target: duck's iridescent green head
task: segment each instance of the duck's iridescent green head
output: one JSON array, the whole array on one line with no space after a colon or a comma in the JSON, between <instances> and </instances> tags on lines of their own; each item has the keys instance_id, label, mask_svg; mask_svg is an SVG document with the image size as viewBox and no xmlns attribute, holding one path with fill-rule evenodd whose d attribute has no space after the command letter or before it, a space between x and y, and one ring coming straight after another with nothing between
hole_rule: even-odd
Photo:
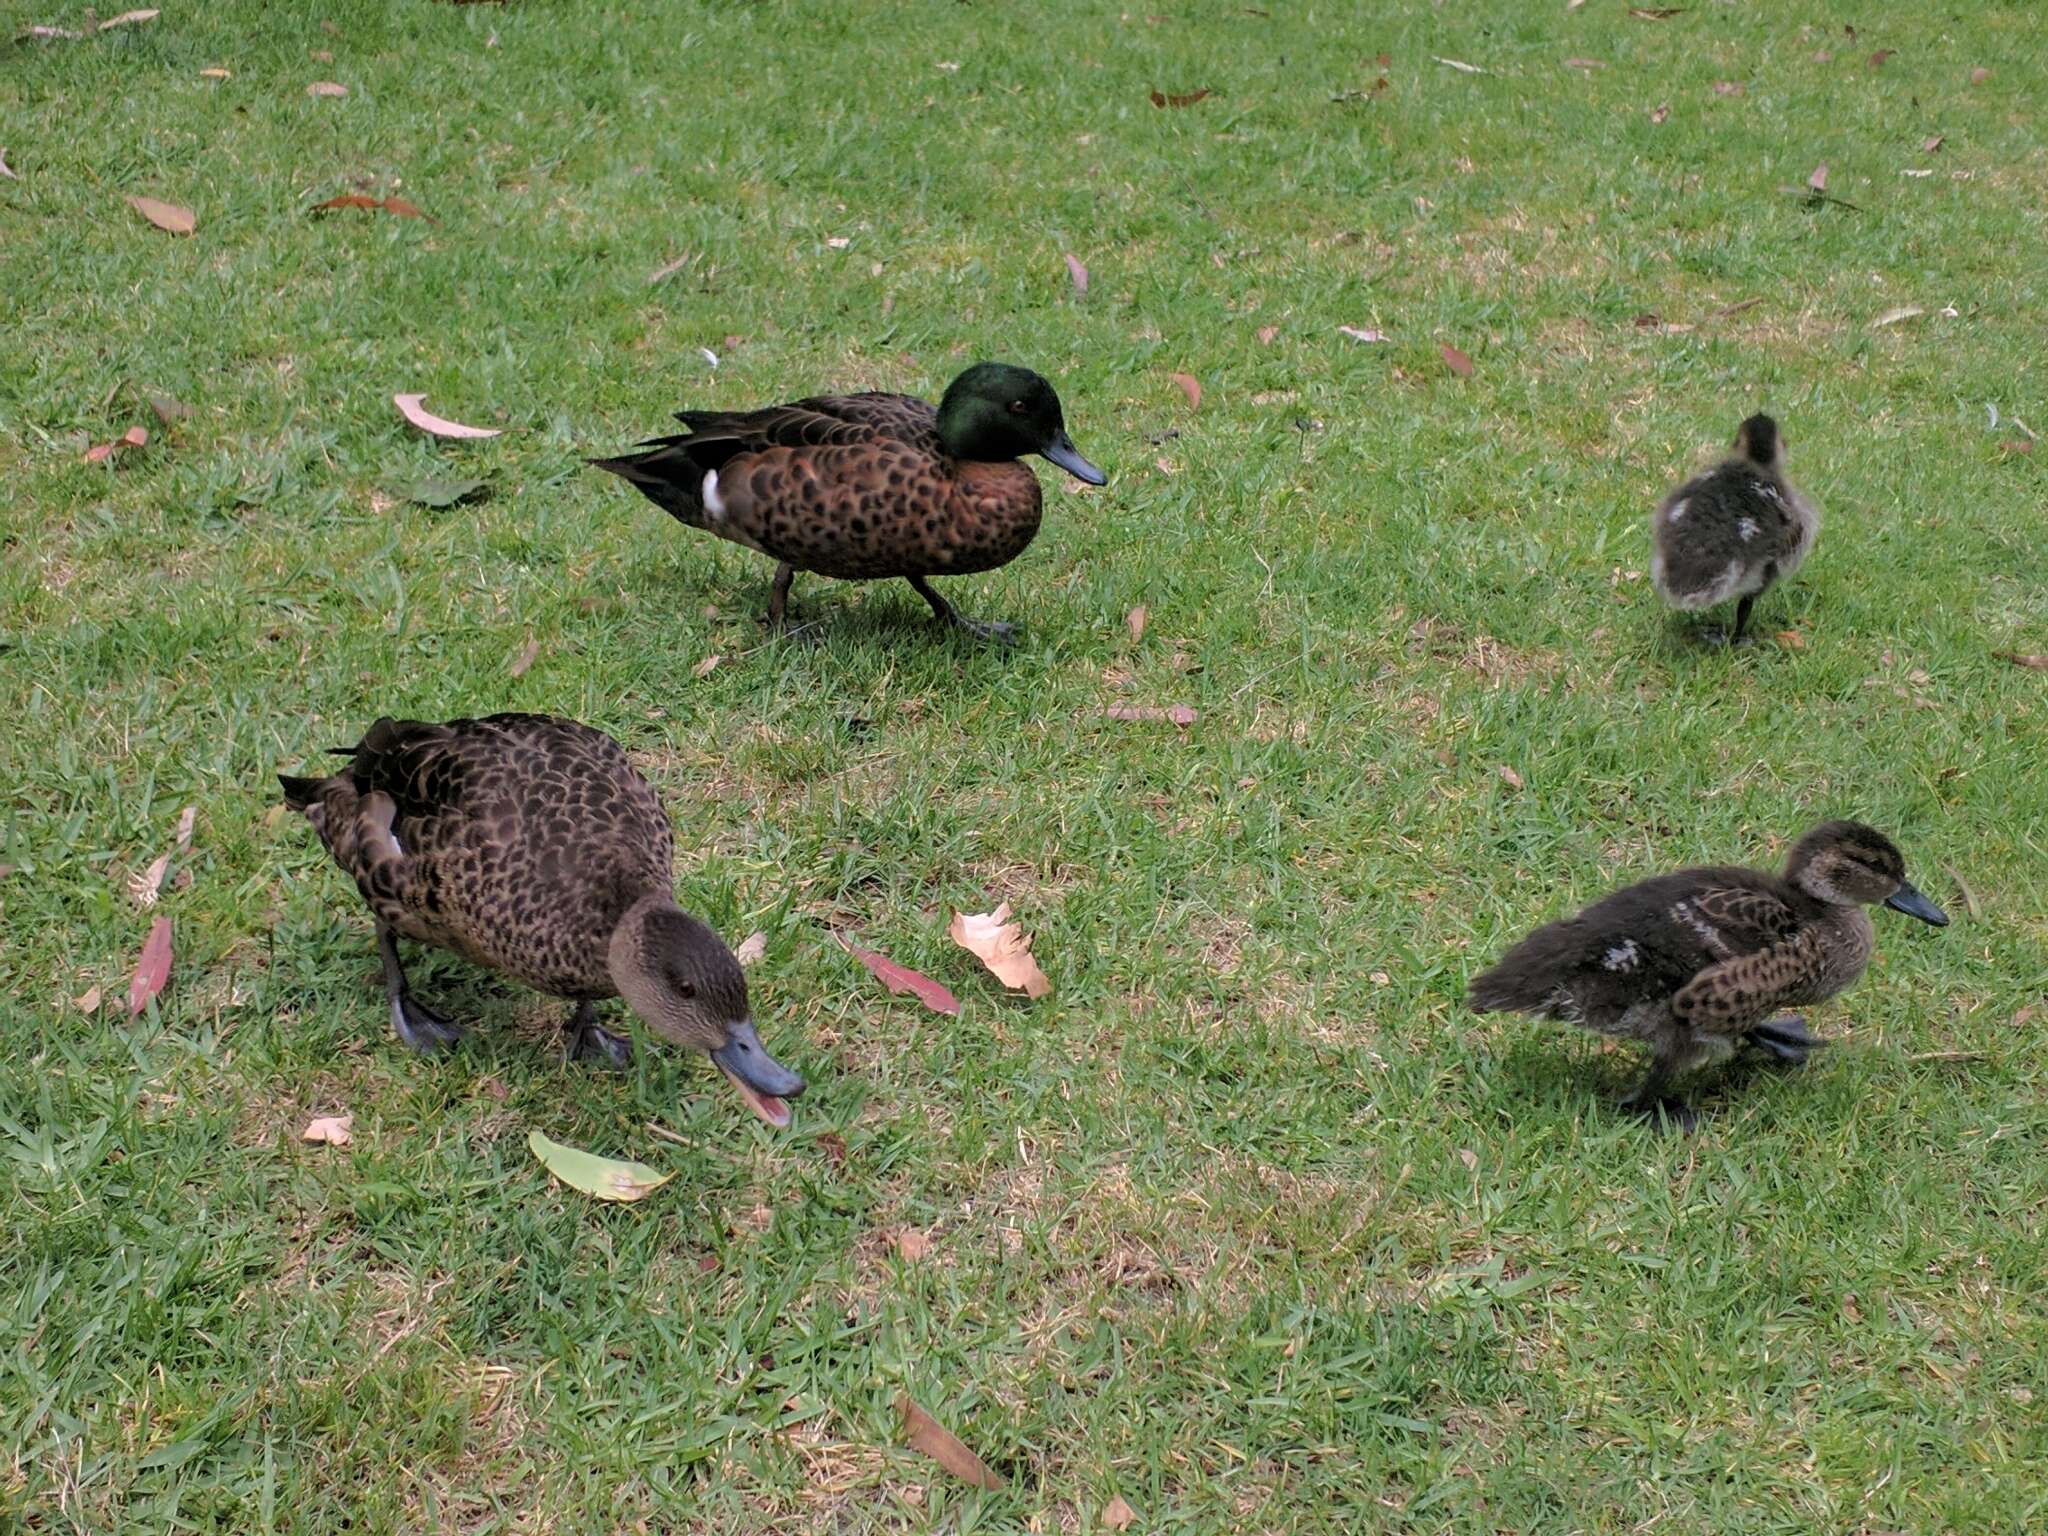
<instances>
[{"instance_id":1,"label":"duck's iridescent green head","mask_svg":"<svg viewBox=\"0 0 2048 1536\"><path fill-rule=\"evenodd\" d=\"M943 450L953 458L999 463L1035 452L1090 486L1105 484L1106 475L1081 455L1065 431L1061 404L1049 381L1029 369L1002 363L977 363L951 382L937 409L937 430Z\"/></svg>"}]
</instances>

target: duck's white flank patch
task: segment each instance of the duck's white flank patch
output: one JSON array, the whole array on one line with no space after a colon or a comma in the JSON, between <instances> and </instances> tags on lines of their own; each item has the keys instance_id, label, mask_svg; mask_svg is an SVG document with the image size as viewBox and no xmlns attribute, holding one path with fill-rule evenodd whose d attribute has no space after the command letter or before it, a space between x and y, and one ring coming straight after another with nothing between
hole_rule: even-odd
<instances>
[{"instance_id":1,"label":"duck's white flank patch","mask_svg":"<svg viewBox=\"0 0 2048 1536\"><path fill-rule=\"evenodd\" d=\"M1681 499L1672 504L1667 514L1667 521L1675 523L1681 519L1688 507L1689 499Z\"/></svg>"},{"instance_id":2,"label":"duck's white flank patch","mask_svg":"<svg viewBox=\"0 0 2048 1536\"><path fill-rule=\"evenodd\" d=\"M700 498L707 512L715 519L722 520L727 512L726 503L718 491L719 478L716 470L711 470L706 473L700 488Z\"/></svg>"},{"instance_id":3,"label":"duck's white flank patch","mask_svg":"<svg viewBox=\"0 0 2048 1536\"><path fill-rule=\"evenodd\" d=\"M1754 519L1745 516L1738 520L1738 532L1741 538L1745 542L1752 540L1759 533L1759 525Z\"/></svg>"},{"instance_id":4,"label":"duck's white flank patch","mask_svg":"<svg viewBox=\"0 0 2048 1536\"><path fill-rule=\"evenodd\" d=\"M1612 972L1627 973L1637 968L1640 960L1640 951L1632 939L1625 939L1620 943L1611 947L1604 954L1602 963L1606 969Z\"/></svg>"}]
</instances>

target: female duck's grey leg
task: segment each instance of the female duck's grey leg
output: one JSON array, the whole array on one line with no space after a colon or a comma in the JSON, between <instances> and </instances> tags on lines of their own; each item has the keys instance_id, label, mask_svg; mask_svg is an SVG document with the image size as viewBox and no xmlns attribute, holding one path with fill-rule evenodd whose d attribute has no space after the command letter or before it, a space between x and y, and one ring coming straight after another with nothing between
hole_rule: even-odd
<instances>
[{"instance_id":1,"label":"female duck's grey leg","mask_svg":"<svg viewBox=\"0 0 2048 1536\"><path fill-rule=\"evenodd\" d=\"M944 598L934 590L923 576L913 575L906 578L913 587L929 604L940 621L955 627L979 639L1010 643L1015 638L1015 627L1007 623L975 620L961 614Z\"/></svg>"},{"instance_id":2,"label":"female duck's grey leg","mask_svg":"<svg viewBox=\"0 0 2048 1536\"><path fill-rule=\"evenodd\" d=\"M463 1031L448 1018L418 1001L410 993L397 949L395 930L380 923L378 929L379 946L393 1026L398 1037L413 1050L427 1055L451 1049L462 1037Z\"/></svg>"},{"instance_id":3,"label":"female duck's grey leg","mask_svg":"<svg viewBox=\"0 0 2048 1536\"><path fill-rule=\"evenodd\" d=\"M771 589L771 596L765 623L771 632L781 630L784 624L787 600L795 572L794 564L783 562L778 565Z\"/></svg>"},{"instance_id":4,"label":"female duck's grey leg","mask_svg":"<svg viewBox=\"0 0 2048 1536\"><path fill-rule=\"evenodd\" d=\"M1752 1029L1747 1038L1758 1047L1767 1051L1781 1061L1794 1065L1804 1064L1814 1051L1826 1045L1826 1041L1810 1034L1802 1015L1786 1014L1765 1021Z\"/></svg>"},{"instance_id":5,"label":"female duck's grey leg","mask_svg":"<svg viewBox=\"0 0 2048 1536\"><path fill-rule=\"evenodd\" d=\"M579 1002L564 1026L568 1048L568 1056L570 1060L601 1058L615 1069L624 1070L631 1066L633 1049L626 1038L603 1029L596 1022L596 1011L594 1002L586 1000Z\"/></svg>"}]
</instances>

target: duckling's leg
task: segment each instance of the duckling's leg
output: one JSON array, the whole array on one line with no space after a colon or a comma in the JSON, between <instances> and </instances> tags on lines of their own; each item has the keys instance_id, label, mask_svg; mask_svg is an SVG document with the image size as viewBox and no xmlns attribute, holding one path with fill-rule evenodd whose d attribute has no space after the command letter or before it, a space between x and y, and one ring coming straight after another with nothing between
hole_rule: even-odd
<instances>
[{"instance_id":1,"label":"duckling's leg","mask_svg":"<svg viewBox=\"0 0 2048 1536\"><path fill-rule=\"evenodd\" d=\"M1730 645L1738 645L1743 642L1757 593L1743 594L1738 603L1734 625L1728 639Z\"/></svg>"},{"instance_id":2,"label":"duckling's leg","mask_svg":"<svg viewBox=\"0 0 2048 1536\"><path fill-rule=\"evenodd\" d=\"M913 587L930 605L941 622L951 625L976 638L1007 644L1014 641L1016 631L1014 626L1008 623L976 620L963 615L931 587L924 576L913 575L906 578Z\"/></svg>"},{"instance_id":3,"label":"duckling's leg","mask_svg":"<svg viewBox=\"0 0 2048 1536\"><path fill-rule=\"evenodd\" d=\"M1697 1115L1689 1105L1670 1091L1673 1081L1707 1052L1690 1030L1672 1021L1648 1037L1654 1048L1653 1060L1642 1083L1623 1101L1622 1108L1677 1130L1692 1131L1697 1123Z\"/></svg>"},{"instance_id":4,"label":"duckling's leg","mask_svg":"<svg viewBox=\"0 0 2048 1536\"><path fill-rule=\"evenodd\" d=\"M397 950L395 930L381 924L378 928L379 946L394 1030L403 1043L421 1054L433 1054L453 1048L462 1038L463 1032L452 1020L421 1003L411 995Z\"/></svg>"},{"instance_id":5,"label":"duckling's leg","mask_svg":"<svg viewBox=\"0 0 2048 1536\"><path fill-rule=\"evenodd\" d=\"M1786 1014L1765 1021L1752 1029L1747 1038L1758 1047L1767 1051L1782 1062L1794 1065L1804 1064L1813 1052L1829 1042L1810 1034L1802 1015Z\"/></svg>"},{"instance_id":6,"label":"duckling's leg","mask_svg":"<svg viewBox=\"0 0 2048 1536\"><path fill-rule=\"evenodd\" d=\"M796 568L790 562L782 562L778 565L771 589L771 595L766 620L767 627L772 632L780 631L784 627L786 605Z\"/></svg>"},{"instance_id":7,"label":"duckling's leg","mask_svg":"<svg viewBox=\"0 0 2048 1536\"><path fill-rule=\"evenodd\" d=\"M630 1067L633 1055L630 1041L602 1028L596 1023L596 1010L594 1002L586 1000L580 1002L564 1026L568 1044L568 1057L572 1060L601 1058L616 1070L624 1070Z\"/></svg>"}]
</instances>

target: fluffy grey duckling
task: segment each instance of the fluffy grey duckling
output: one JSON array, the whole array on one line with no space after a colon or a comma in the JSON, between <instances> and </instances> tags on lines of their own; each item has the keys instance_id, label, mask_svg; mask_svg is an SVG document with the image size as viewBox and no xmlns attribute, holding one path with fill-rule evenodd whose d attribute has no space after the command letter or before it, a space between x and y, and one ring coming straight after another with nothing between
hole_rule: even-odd
<instances>
[{"instance_id":1,"label":"fluffy grey duckling","mask_svg":"<svg viewBox=\"0 0 2048 1536\"><path fill-rule=\"evenodd\" d=\"M1691 1128L1696 1117L1670 1090L1675 1077L1705 1059L1750 1043L1796 1065L1824 1042L1809 1034L1801 1017L1778 1010L1821 1002L1852 985L1868 963L1875 936L1865 905L1879 902L1935 926L1948 918L1906 880L1902 855L1886 836L1859 822L1829 821L1813 828L1791 848L1783 876L1739 867L1697 867L1640 881L1535 931L1469 984L1468 1004L1477 1011L1516 1011L1569 1022L1605 1035L1644 1042L1653 1050L1649 1072L1625 1106Z\"/></svg>"},{"instance_id":2,"label":"fluffy grey duckling","mask_svg":"<svg viewBox=\"0 0 2048 1536\"><path fill-rule=\"evenodd\" d=\"M673 829L654 792L611 737L581 723L549 716L509 713L437 724L380 718L355 747L335 749L349 763L325 779L279 775L288 807L304 814L339 867L353 878L375 917L393 1028L403 1042L424 1053L453 1047L463 1031L410 993L396 944L399 936L447 949L576 1005L565 1026L571 1058L599 1056L622 1068L631 1062L631 1045L596 1023L596 1002L619 995L658 1037L709 1053L759 1118L782 1129L806 1083L765 1051L750 1018L746 977L715 931L678 908L672 894Z\"/></svg>"},{"instance_id":3,"label":"fluffy grey duckling","mask_svg":"<svg viewBox=\"0 0 2048 1536\"><path fill-rule=\"evenodd\" d=\"M1671 491L1652 516L1651 576L1661 597L1680 610L1697 611L1739 598L1730 644L1742 641L1756 597L1779 579L1794 573L1813 547L1820 525L1819 508L1788 481L1783 473L1784 441L1772 416L1757 414L1742 422L1735 437L1733 454Z\"/></svg>"}]
</instances>

